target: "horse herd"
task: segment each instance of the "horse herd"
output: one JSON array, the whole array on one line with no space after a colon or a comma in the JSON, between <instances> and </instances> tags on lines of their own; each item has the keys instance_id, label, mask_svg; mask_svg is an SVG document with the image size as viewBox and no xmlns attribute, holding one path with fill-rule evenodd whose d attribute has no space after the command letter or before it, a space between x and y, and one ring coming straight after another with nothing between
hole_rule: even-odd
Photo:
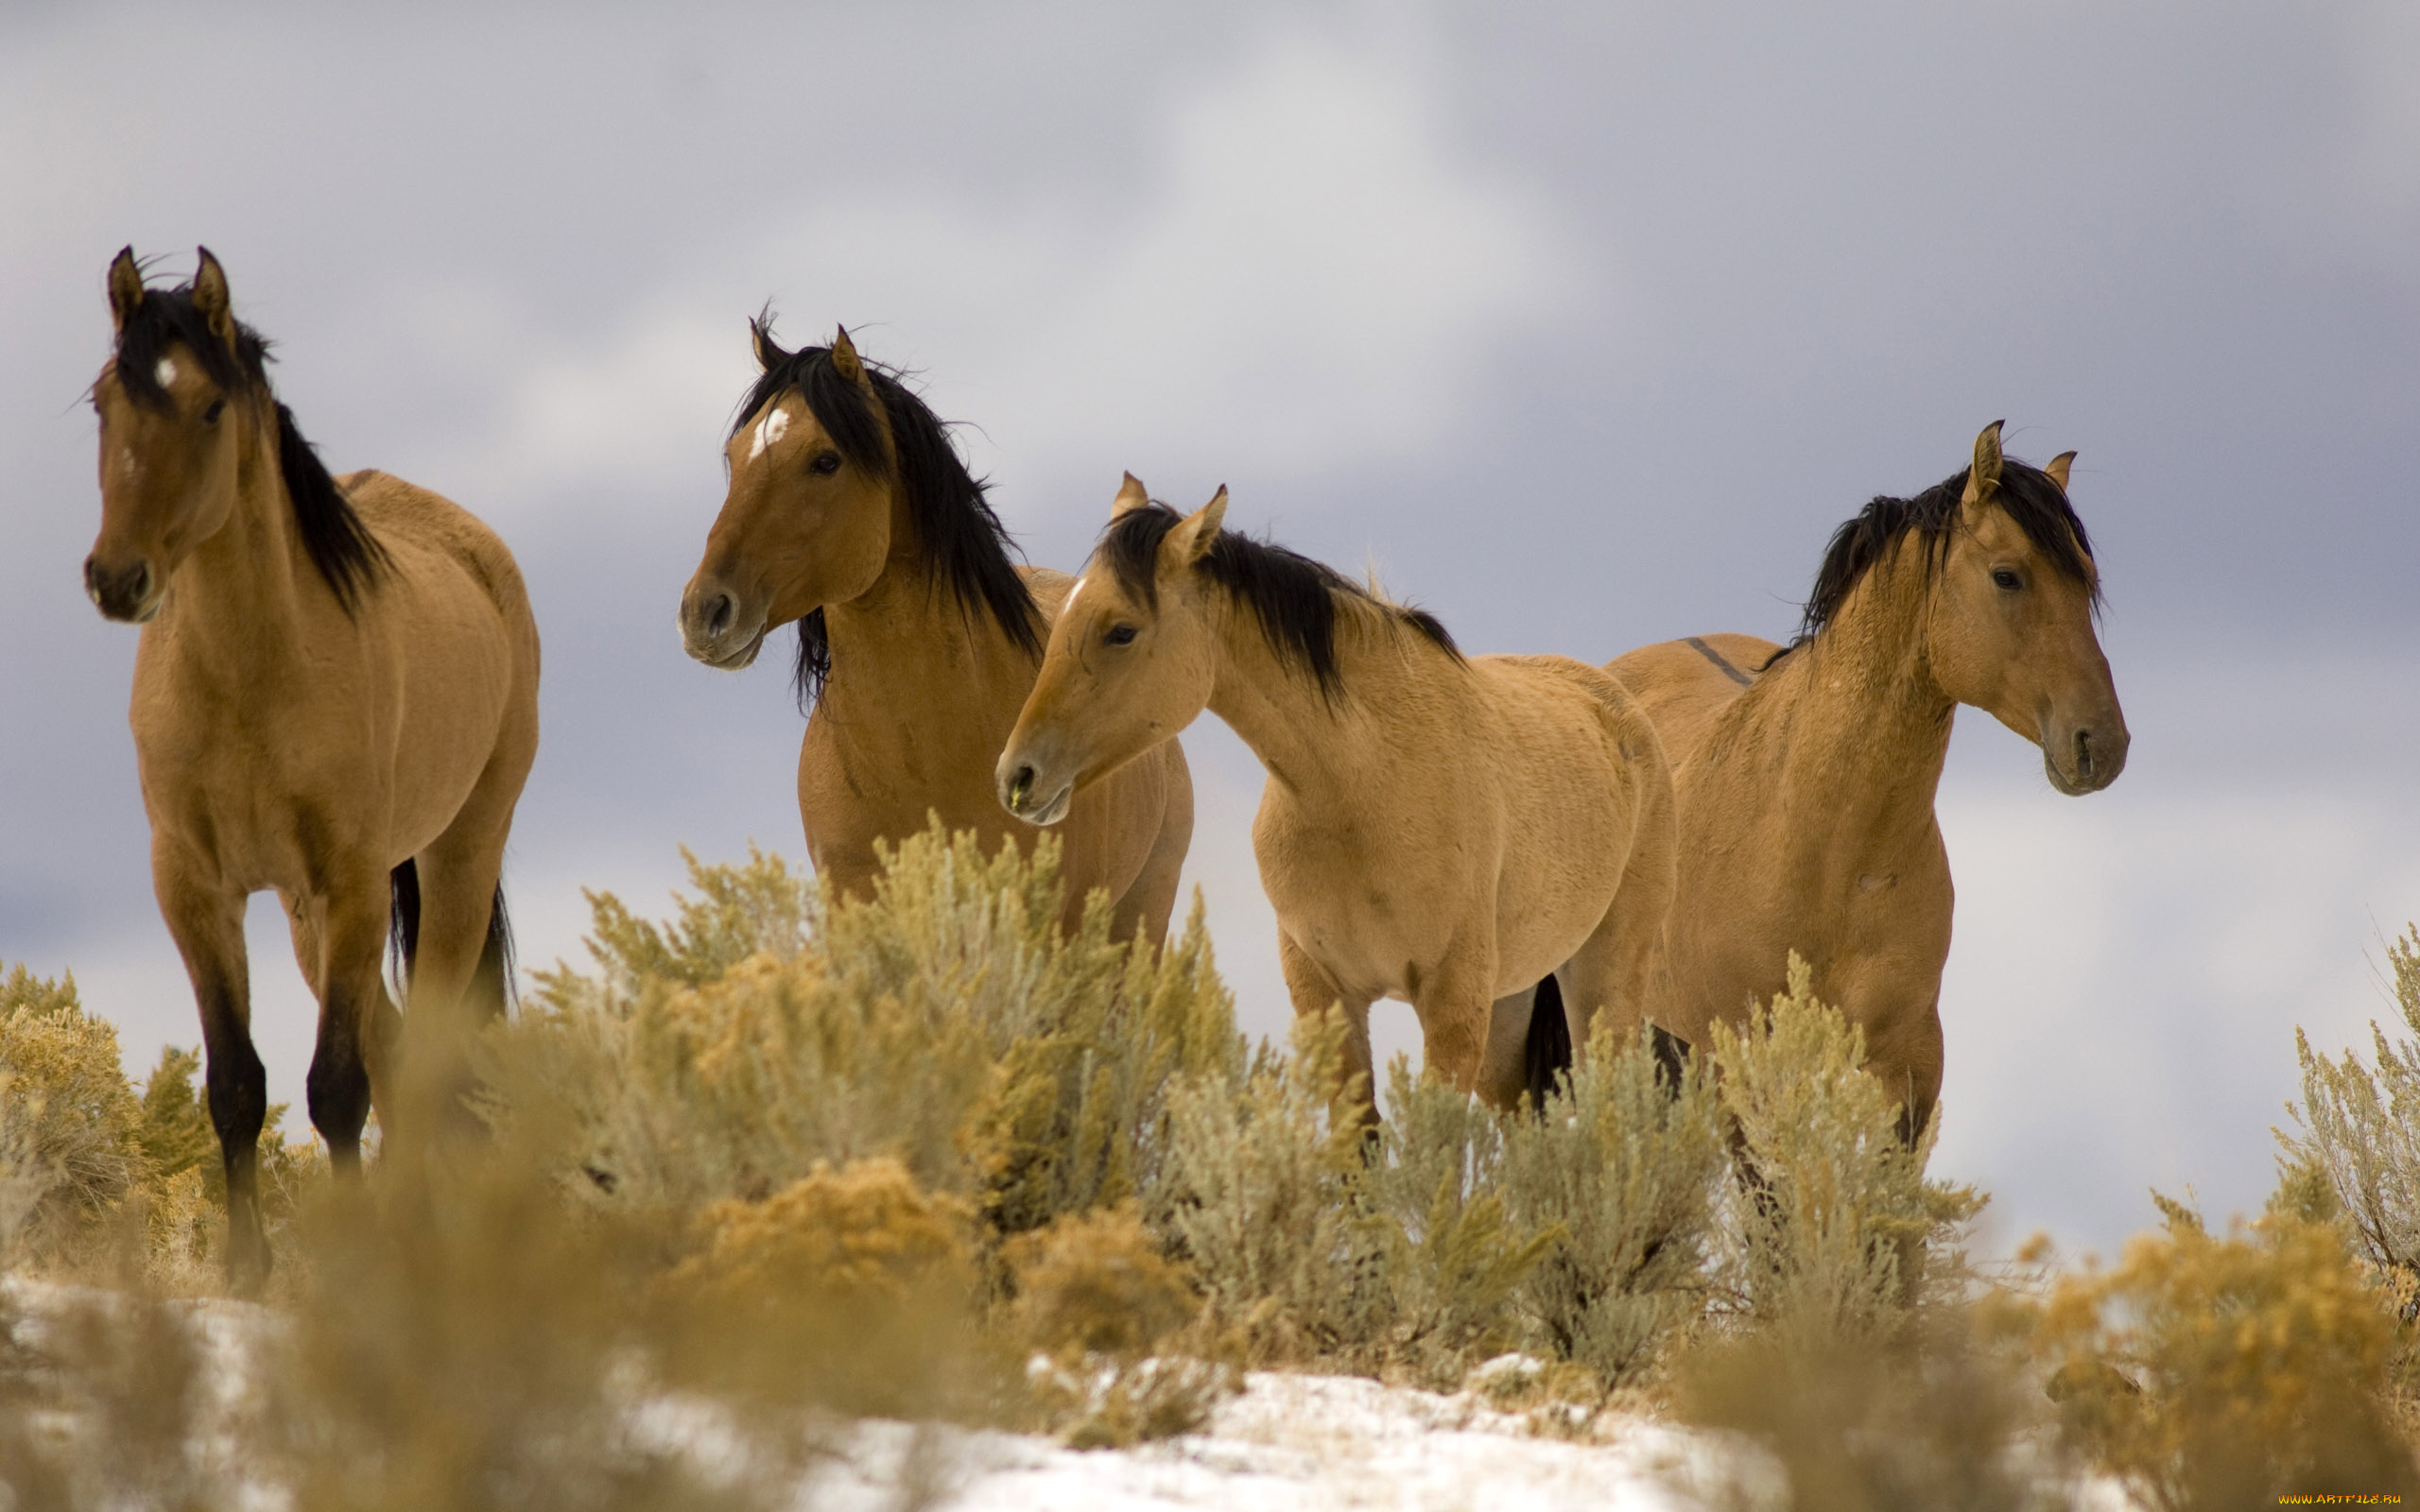
<instances>
[{"instance_id":1,"label":"horse herd","mask_svg":"<svg viewBox=\"0 0 2420 1512\"><path fill-rule=\"evenodd\" d=\"M795 623L804 734L797 794L813 866L847 891L870 886L878 843L942 823L997 843L1058 831L1070 920L1102 889L1121 934L1164 938L1193 828L1192 784L1177 735L1206 708L1234 727L1269 773L1253 837L1296 1012L1345 1009L1352 1073L1369 1073L1368 1006L1393 997L1416 1007L1428 1066L1459 1087L1507 1106L1568 1061L1599 1020L1677 1048L1778 989L1792 949L1865 1033L1871 1061L1921 1129L1941 1087L1939 988L1951 921L1950 872L1932 806L1957 705L1977 705L2040 747L2053 786L2082 795L2118 777L2129 737L2094 627L2099 575L2066 491L2070 453L2038 469L2002 455L1997 422L1977 437L1970 465L1912 499L1876 497L1833 535L1795 641L1713 634L1642 647L1599 668L1560 656L1465 656L1441 623L1282 547L1227 528L1225 490L1189 515L1158 503L1129 474L1080 577L1015 564L998 519L925 404L838 333L829 346L784 351L762 318L750 327L760 371L726 443L730 490L679 607L685 649L711 667L748 666L773 629ZM149 288L130 248L108 271L114 350L94 387L103 518L84 580L104 616L142 624L130 706L160 908L191 975L205 1036L207 1098L227 1170L230 1280L254 1288L269 1266L255 1182L267 1082L251 1038L243 909L252 891L275 888L321 1012L306 1103L339 1171L354 1171L372 1105L391 1131L443 1115L446 1080L420 1076L504 1005L510 964L499 870L510 820L537 747L538 633L513 558L479 521L438 495L372 470L331 478L266 380L264 340L233 316L224 268L205 249L189 284ZM382 973L390 936L403 954L406 1012L390 1002ZM397 1074L407 1022L416 1075Z\"/></svg>"}]
</instances>

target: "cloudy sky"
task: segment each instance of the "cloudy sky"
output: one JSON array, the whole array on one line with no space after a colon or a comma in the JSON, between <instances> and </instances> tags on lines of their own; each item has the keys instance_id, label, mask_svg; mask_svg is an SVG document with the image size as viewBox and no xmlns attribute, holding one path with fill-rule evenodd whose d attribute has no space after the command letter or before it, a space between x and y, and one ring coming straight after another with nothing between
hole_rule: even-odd
<instances>
[{"instance_id":1,"label":"cloudy sky","mask_svg":"<svg viewBox=\"0 0 2420 1512\"><path fill-rule=\"evenodd\" d=\"M97 515L86 385L108 350L102 270L126 242L182 278L200 241L225 260L240 313L280 342L279 389L334 467L379 466L450 494L494 524L520 556L546 638L545 743L522 807L508 876L527 957L577 956L584 885L655 903L679 878L678 844L723 858L752 838L801 853L791 781L800 724L775 662L730 677L681 655L673 608L721 496L719 435L752 370L742 321L769 298L792 345L848 322L870 356L917 370L1035 561L1074 566L1126 468L1181 505L1231 486L1234 519L1354 570L1370 560L1478 650L1552 650L1600 661L1641 643L1715 630L1787 633L1829 529L1876 491L1911 492L1956 470L1991 419L2033 460L2068 448L2110 594L2103 634L2135 740L2122 782L2081 801L2052 794L2031 747L1969 711L1939 799L1961 897L1944 1001L1949 1059L1939 1171L1992 1189L1997 1242L2038 1228L2104 1249L2152 1216L2143 1189L2193 1187L2215 1212L2256 1206L2293 1074L2292 1026L2342 1046L2382 1012L2381 943L2420 912L2419 502L2411 443L2420 371L2420 12L2407 6L2196 4L1797 7L821 7L256 9L16 4L0 25L0 959L75 973L139 1065L199 1036L181 969L152 905L125 703L136 634L95 616L78 584ZM1202 796L1192 861L1247 1025L1277 1032L1288 1015L1246 833L1259 768L1209 720L1186 736ZM312 1016L271 901L252 911L257 1036L277 1096L300 1103ZM1388 1005L1381 1037L1416 1044L1409 1009Z\"/></svg>"}]
</instances>

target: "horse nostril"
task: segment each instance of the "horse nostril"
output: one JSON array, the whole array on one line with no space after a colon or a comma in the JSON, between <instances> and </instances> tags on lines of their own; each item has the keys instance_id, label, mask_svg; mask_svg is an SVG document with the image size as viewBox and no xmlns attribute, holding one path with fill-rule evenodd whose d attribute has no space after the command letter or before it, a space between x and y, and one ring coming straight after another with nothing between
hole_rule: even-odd
<instances>
[{"instance_id":1,"label":"horse nostril","mask_svg":"<svg viewBox=\"0 0 2420 1512\"><path fill-rule=\"evenodd\" d=\"M2093 775L2094 764L2090 747L2091 735L2089 730L2078 730L2075 739L2077 770L2081 778L2088 779Z\"/></svg>"},{"instance_id":2,"label":"horse nostril","mask_svg":"<svg viewBox=\"0 0 2420 1512\"><path fill-rule=\"evenodd\" d=\"M1036 777L1035 769L1029 765L1021 765L1011 776L1009 785L1009 798L1011 808L1022 808L1029 796Z\"/></svg>"},{"instance_id":3,"label":"horse nostril","mask_svg":"<svg viewBox=\"0 0 2420 1512\"><path fill-rule=\"evenodd\" d=\"M732 595L726 592L717 594L709 607L705 619L706 633L710 638L718 639L728 630L735 611L735 605Z\"/></svg>"}]
</instances>

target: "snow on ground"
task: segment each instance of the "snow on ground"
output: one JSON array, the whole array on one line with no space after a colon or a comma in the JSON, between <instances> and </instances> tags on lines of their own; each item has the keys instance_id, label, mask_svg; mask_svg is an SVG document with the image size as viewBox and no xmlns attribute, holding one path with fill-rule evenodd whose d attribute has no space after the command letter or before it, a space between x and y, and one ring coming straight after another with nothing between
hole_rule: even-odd
<instances>
[{"instance_id":1,"label":"snow on ground","mask_svg":"<svg viewBox=\"0 0 2420 1512\"><path fill-rule=\"evenodd\" d=\"M1496 1410L1477 1391L1443 1395L1351 1377L1253 1372L1200 1433L1121 1450L1073 1451L1044 1435L867 1420L834 1435L836 1453L800 1486L792 1505L804 1512L891 1512L908 1506L964 1512L1152 1512L1179 1508L1261 1512L1341 1508L1439 1512L1711 1512L1734 1506L1783 1508L1787 1497L1776 1470L1750 1442L1734 1435L1670 1426L1640 1416L1557 1417L1570 1409ZM243 1396L247 1355L284 1321L270 1309L216 1298L170 1304L202 1348L208 1400L195 1459L225 1466L224 1418ZM736 1449L718 1408L656 1397L633 1412L633 1437L659 1445L674 1439L701 1464L722 1460ZM0 1320L13 1318L14 1344L41 1351L52 1320L77 1302L124 1305L107 1293L0 1277ZM2100 1481L2077 1491L2078 1512L2132 1512L2134 1504L2112 1485ZM291 1506L284 1493L255 1485L239 1501L269 1512ZM49 1415L51 1433L76 1433L71 1416Z\"/></svg>"},{"instance_id":2,"label":"snow on ground","mask_svg":"<svg viewBox=\"0 0 2420 1512\"><path fill-rule=\"evenodd\" d=\"M888 1512L904 1479L930 1477L946 1506L967 1512L1099 1512L1185 1507L1265 1510L1388 1508L1522 1512L1587 1508L1594 1512L1696 1512L1703 1503L1683 1487L1707 1485L1714 1466L1736 1462L1739 1449L1712 1436L1630 1418L1590 1425L1583 1440L1540 1435L1530 1417L1495 1412L1466 1394L1443 1396L1348 1377L1253 1373L1242 1394L1220 1406L1206 1432L1124 1450L1074 1451L1032 1435L921 1431L897 1423L861 1427L847 1459L809 1482L799 1503L856 1512Z\"/></svg>"}]
</instances>

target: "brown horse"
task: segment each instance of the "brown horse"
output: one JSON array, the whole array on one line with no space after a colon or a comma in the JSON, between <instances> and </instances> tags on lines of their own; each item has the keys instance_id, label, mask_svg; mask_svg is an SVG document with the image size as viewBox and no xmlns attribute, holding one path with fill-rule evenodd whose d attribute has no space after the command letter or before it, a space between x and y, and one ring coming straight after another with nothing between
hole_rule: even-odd
<instances>
[{"instance_id":1,"label":"brown horse","mask_svg":"<svg viewBox=\"0 0 2420 1512\"><path fill-rule=\"evenodd\" d=\"M874 846L922 832L935 813L951 831L976 830L990 847L1011 835L1023 846L1038 831L1003 814L993 797L992 767L1035 678L1047 620L1068 590L1064 575L1012 564L1006 533L932 411L890 371L862 361L843 329L829 347L782 351L761 318L751 325L761 370L727 446L730 490L681 605L680 625L690 656L727 670L750 665L771 628L798 622L797 687L802 706L813 706L799 760L798 802L814 867L846 891L868 892L879 870ZM1182 750L1172 740L1139 759L1079 804L1063 832L1067 923L1072 927L1095 887L1113 899L1117 934L1164 939L1193 824L1193 788Z\"/></svg>"},{"instance_id":2,"label":"brown horse","mask_svg":"<svg viewBox=\"0 0 2420 1512\"><path fill-rule=\"evenodd\" d=\"M107 618L141 624L130 713L151 839L154 891L196 988L205 1041L208 1102L225 1162L230 1214L227 1274L240 1289L257 1288L270 1263L256 1190L256 1146L267 1105L264 1070L251 1042L243 914L250 893L274 887L286 908L298 962L321 1005L318 1040L307 1081L308 1112L339 1172L354 1172L372 1102L393 1131L397 1018L381 978L390 929L404 957L414 1044L502 1008L510 965L499 872L507 832L537 744L538 640L519 573L504 545L475 519L443 498L372 471L332 479L265 378L266 342L233 317L225 272L206 249L189 286L147 289L130 248L108 272L115 351L91 390L99 421L102 526L83 571L89 593Z\"/></svg>"},{"instance_id":3,"label":"brown horse","mask_svg":"<svg viewBox=\"0 0 2420 1512\"><path fill-rule=\"evenodd\" d=\"M1710 635L1642 647L1608 663L1651 715L1673 763L1683 864L1646 1005L1651 1021L1695 1043L1714 1020L1742 1021L1751 1003L1781 991L1791 950L1809 960L1818 990L1864 1029L1871 1071L1903 1097L1911 1136L1927 1123L1944 1074L1938 991L1950 943L1953 883L1933 804L1958 705L1979 706L2041 747L2050 784L2065 795L2094 793L2118 779L2130 738L2093 623L2100 584L2086 531L2066 499L2070 452L2039 469L2002 456L1997 421L1978 436L1971 467L1911 499L1876 497L1830 541L1798 640L1786 649L1749 635Z\"/></svg>"},{"instance_id":4,"label":"brown horse","mask_svg":"<svg viewBox=\"0 0 2420 1512\"><path fill-rule=\"evenodd\" d=\"M1013 813L1054 823L1094 784L1211 709L1254 750L1270 773L1253 834L1263 883L1279 919L1281 962L1297 1014L1344 1007L1352 1034L1346 1074L1369 1077L1368 1007L1380 996L1410 1001L1420 1016L1427 1065L1455 1086L1509 1106L1526 1088L1522 1020L1508 1039L1490 1039L1492 1004L1550 970L1561 977L1580 1043L1598 1010L1638 1017L1651 947L1673 888L1673 807L1663 750L1644 713L1614 679L1560 657L1463 657L1433 616L1388 603L1295 553L1221 529L1226 490L1188 518L1151 501L1130 474L1102 540L1053 627L1042 672L997 766L1000 801Z\"/></svg>"}]
</instances>

